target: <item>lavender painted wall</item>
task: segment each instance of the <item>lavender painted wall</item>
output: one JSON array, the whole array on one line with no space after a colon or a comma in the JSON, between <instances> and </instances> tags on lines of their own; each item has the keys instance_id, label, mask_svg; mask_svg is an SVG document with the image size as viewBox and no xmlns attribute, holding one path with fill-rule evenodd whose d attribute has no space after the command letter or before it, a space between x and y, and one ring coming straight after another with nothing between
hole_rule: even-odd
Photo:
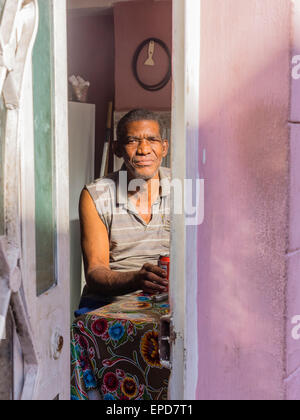
<instances>
[{"instance_id":1,"label":"lavender painted wall","mask_svg":"<svg viewBox=\"0 0 300 420\"><path fill-rule=\"evenodd\" d=\"M290 132L288 123L290 94L290 0L202 0L201 38L202 42L201 74L200 135L200 162L205 148L208 161L199 168L205 180L205 222L199 229L199 248L198 257L199 279L198 297L199 377L196 398L201 399L284 399L292 396L287 390L285 378L300 366L300 354L293 352L292 371L288 368L286 316L291 301L297 293L300 310L299 285L299 263L294 263L293 297L288 295L290 276L287 263L289 250ZM300 393L294 386L293 395L300 397ZM294 136L294 142L299 142L299 137ZM295 227L300 222L294 219Z\"/></svg>"},{"instance_id":2,"label":"lavender painted wall","mask_svg":"<svg viewBox=\"0 0 300 420\"><path fill-rule=\"evenodd\" d=\"M120 111L127 110L132 108L141 107L157 110L170 110L171 106L171 82L161 90L157 92L150 92L145 90L138 84L133 75L132 70L132 59L135 51L141 42L148 38L153 37L159 38L168 45L170 52L172 51L172 2L167 0L159 2L151 0L137 1L121 3L116 4L114 8L116 61L115 72L115 103L116 111ZM142 52L138 67L141 78L148 84L155 84L162 80L167 71L168 65L166 56L160 46L156 46L156 50L154 54L155 67L144 66L144 62L147 58L147 48Z\"/></svg>"},{"instance_id":3,"label":"lavender painted wall","mask_svg":"<svg viewBox=\"0 0 300 420\"><path fill-rule=\"evenodd\" d=\"M114 100L114 24L113 15L86 16L76 17L70 15L68 19L68 74L80 75L91 82L88 98L88 102L96 105L95 158L95 177L99 176L103 146L105 138L105 133L108 102Z\"/></svg>"}]
</instances>

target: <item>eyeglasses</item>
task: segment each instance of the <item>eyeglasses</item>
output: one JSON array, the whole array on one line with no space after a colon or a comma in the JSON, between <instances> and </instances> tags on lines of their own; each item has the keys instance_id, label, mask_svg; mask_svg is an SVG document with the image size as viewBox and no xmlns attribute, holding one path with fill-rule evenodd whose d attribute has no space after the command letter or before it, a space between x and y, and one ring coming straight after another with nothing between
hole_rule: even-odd
<instances>
[{"instance_id":1,"label":"eyeglasses","mask_svg":"<svg viewBox=\"0 0 300 420\"><path fill-rule=\"evenodd\" d=\"M136 137L127 137L125 140L125 144L127 145L136 147L138 145L144 140L150 145L152 146L159 143L161 143L164 141L159 137L144 137L140 138Z\"/></svg>"}]
</instances>

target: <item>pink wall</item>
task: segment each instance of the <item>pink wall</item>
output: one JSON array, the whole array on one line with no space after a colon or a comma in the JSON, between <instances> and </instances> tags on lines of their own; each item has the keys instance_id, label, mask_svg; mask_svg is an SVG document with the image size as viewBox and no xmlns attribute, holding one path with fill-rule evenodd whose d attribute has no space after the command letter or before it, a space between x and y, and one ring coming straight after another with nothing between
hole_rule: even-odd
<instances>
[{"instance_id":1,"label":"pink wall","mask_svg":"<svg viewBox=\"0 0 300 420\"><path fill-rule=\"evenodd\" d=\"M132 72L132 59L135 51L139 44L146 39L152 37L159 38L167 44L171 53L172 49L172 2L168 1L156 2L152 0L116 4L114 9L115 25L115 40L116 56L115 79L115 106L117 111L126 110L138 107L142 107L157 110L170 110L171 106L171 82L164 88L157 92L150 92L143 89L136 81ZM156 62L161 64L154 67L147 67L141 62L139 66L141 77L148 84L154 84L162 80L167 70L167 61L165 56L160 47L157 46L154 58ZM143 57L145 62L147 56L147 50L146 48Z\"/></svg>"},{"instance_id":2,"label":"pink wall","mask_svg":"<svg viewBox=\"0 0 300 420\"><path fill-rule=\"evenodd\" d=\"M68 73L78 75L91 82L89 93L88 102L96 104L96 133L95 156L95 176L99 176L102 152L105 135L106 118L108 102L114 100L114 23L112 14L102 16L68 17Z\"/></svg>"},{"instance_id":3,"label":"pink wall","mask_svg":"<svg viewBox=\"0 0 300 420\"><path fill-rule=\"evenodd\" d=\"M289 363L286 344L290 332L286 328L285 316L292 301L295 309L295 294L299 296L299 261L289 261L289 199L290 167L289 118L290 2L284 0L244 1L234 0L202 0L202 58L200 120L200 159L202 163L202 151L206 148L207 162L202 164L200 173L205 179L205 222L199 229L198 267L199 271L198 305L199 317L199 374L197 399L275 399L290 398L285 379L300 366L300 354L293 352L293 364ZM293 393L300 398L300 387ZM295 142L295 151L300 148Z\"/></svg>"}]
</instances>

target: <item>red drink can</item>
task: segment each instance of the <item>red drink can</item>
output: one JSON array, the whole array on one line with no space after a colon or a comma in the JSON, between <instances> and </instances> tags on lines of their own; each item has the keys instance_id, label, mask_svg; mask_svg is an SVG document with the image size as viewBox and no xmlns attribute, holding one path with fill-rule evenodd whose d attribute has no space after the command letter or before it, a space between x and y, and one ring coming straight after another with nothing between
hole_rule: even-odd
<instances>
[{"instance_id":1,"label":"red drink can","mask_svg":"<svg viewBox=\"0 0 300 420\"><path fill-rule=\"evenodd\" d=\"M167 272L167 281L169 282L170 263L170 259L169 255L162 255L159 257L158 264L159 267ZM169 287L168 285L168 289L169 291Z\"/></svg>"}]
</instances>

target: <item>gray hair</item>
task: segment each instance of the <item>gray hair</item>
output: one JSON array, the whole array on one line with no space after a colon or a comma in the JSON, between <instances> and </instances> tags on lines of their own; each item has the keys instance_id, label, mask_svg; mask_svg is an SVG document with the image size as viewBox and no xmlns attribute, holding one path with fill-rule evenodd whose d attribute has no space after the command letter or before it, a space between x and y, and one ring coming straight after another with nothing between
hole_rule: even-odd
<instances>
[{"instance_id":1,"label":"gray hair","mask_svg":"<svg viewBox=\"0 0 300 420\"><path fill-rule=\"evenodd\" d=\"M138 121L144 121L142 120L151 121L155 121L159 124L160 134L162 135L163 126L157 114L151 111L144 109L134 109L129 112L124 116L122 118L119 122L117 128L117 140L118 142L122 142L124 140L127 133L127 124L131 122Z\"/></svg>"}]
</instances>

